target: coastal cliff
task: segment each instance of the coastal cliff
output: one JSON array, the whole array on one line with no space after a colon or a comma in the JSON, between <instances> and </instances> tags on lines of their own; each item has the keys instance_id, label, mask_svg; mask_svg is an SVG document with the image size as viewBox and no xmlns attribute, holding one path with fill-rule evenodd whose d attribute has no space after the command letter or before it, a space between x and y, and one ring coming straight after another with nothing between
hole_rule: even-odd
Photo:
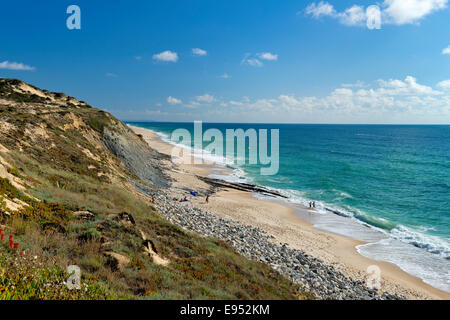
<instances>
[{"instance_id":1,"label":"coastal cliff","mask_svg":"<svg viewBox=\"0 0 450 320\"><path fill-rule=\"evenodd\" d=\"M174 197L189 190L189 177L172 163L168 153L151 148L144 134L137 133L110 114L62 93L53 93L14 79L0 79L0 236L0 266L4 271L0 276L0 299L404 299L402 295L366 288L364 281L352 279L333 266L304 252L273 241L274 237L263 230L238 221L221 217L207 209L174 201ZM261 187L243 184L230 184L222 181L197 176L208 192L230 190L278 195ZM67 266L79 268L81 275L79 289L69 289L66 283L73 284ZM180 177L173 178L175 171Z\"/></svg>"},{"instance_id":2,"label":"coastal cliff","mask_svg":"<svg viewBox=\"0 0 450 320\"><path fill-rule=\"evenodd\" d=\"M0 207L2 240L0 244L0 266L4 271L0 277L1 299L103 299L126 298L151 299L304 299L313 297L265 264L247 259L223 241L189 232L165 220L156 210L151 198L153 193L161 195L171 182L164 170L163 160L168 157L150 148L145 141L112 115L62 93L49 92L15 79L0 79ZM64 284L69 277L65 269L70 265L77 265L81 271L81 290L71 290ZM137 186L148 193L139 192Z\"/></svg>"}]
</instances>

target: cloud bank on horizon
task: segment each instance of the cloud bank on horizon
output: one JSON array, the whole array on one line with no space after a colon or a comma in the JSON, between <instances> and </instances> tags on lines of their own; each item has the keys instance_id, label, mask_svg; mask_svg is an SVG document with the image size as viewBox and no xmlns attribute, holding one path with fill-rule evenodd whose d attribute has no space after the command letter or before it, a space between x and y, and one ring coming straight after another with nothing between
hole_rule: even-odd
<instances>
[{"instance_id":1,"label":"cloud bank on horizon","mask_svg":"<svg viewBox=\"0 0 450 320\"><path fill-rule=\"evenodd\" d=\"M193 97L189 103L184 103L180 100L170 97L166 101L172 105L178 105L178 110L172 109L168 112L164 110L145 110L143 115L155 117L162 121L193 121L201 118L205 121L216 121L219 116L221 121L240 122L251 122L282 123L287 122L314 123L440 123L439 119L450 116L450 79L441 81L433 87L421 84L412 76L408 76L404 79L380 79L371 84L367 84L359 81L354 84L343 84L325 96L297 96L293 94L282 94L274 98L254 99L243 97L239 100L229 100L213 96L209 94Z\"/></svg>"}]
</instances>

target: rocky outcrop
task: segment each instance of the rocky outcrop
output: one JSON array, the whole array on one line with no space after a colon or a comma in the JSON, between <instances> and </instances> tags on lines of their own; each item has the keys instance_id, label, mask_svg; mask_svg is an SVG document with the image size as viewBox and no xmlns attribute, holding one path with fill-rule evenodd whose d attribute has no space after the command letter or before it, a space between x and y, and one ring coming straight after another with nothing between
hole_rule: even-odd
<instances>
[{"instance_id":1,"label":"rocky outcrop","mask_svg":"<svg viewBox=\"0 0 450 320\"><path fill-rule=\"evenodd\" d=\"M105 144L110 151L123 162L128 169L145 183L156 188L167 188L168 186L167 178L160 167L160 160L167 157L152 149L143 141L127 128L122 129L119 131L113 131L105 127L103 134L103 139Z\"/></svg>"},{"instance_id":2,"label":"rocky outcrop","mask_svg":"<svg viewBox=\"0 0 450 320\"><path fill-rule=\"evenodd\" d=\"M75 217L85 220L87 220L91 221L95 219L95 215L92 213L88 211L76 211L72 213Z\"/></svg>"},{"instance_id":3,"label":"rocky outcrop","mask_svg":"<svg viewBox=\"0 0 450 320\"><path fill-rule=\"evenodd\" d=\"M128 265L131 261L130 259L120 254L113 252L105 252L104 255L108 257L108 265L114 270L123 270L124 267Z\"/></svg>"},{"instance_id":4,"label":"rocky outcrop","mask_svg":"<svg viewBox=\"0 0 450 320\"><path fill-rule=\"evenodd\" d=\"M229 182L222 180L210 178L209 177L197 176L198 179L203 181L209 184L213 187L218 188L225 188L238 190L248 192L258 193L264 195L275 197L283 198L287 198L287 197L278 192L261 187L252 184L244 183L237 183Z\"/></svg>"}]
</instances>

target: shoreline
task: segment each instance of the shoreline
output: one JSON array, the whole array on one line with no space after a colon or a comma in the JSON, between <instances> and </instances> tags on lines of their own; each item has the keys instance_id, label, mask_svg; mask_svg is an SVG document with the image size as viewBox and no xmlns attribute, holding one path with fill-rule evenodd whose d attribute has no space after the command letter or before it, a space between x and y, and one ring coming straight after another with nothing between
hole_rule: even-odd
<instances>
[{"instance_id":1,"label":"shoreline","mask_svg":"<svg viewBox=\"0 0 450 320\"><path fill-rule=\"evenodd\" d=\"M285 244L291 248L303 251L307 254L322 261L326 264L334 267L351 279L365 282L367 275L367 267L375 265L381 269L381 287L380 291L403 295L409 299L450 299L450 294L435 288L427 284L420 279L405 272L395 265L388 262L378 261L364 257L358 252L356 247L367 243L331 232L318 229L311 223L299 217L299 212L308 213L310 209L299 206L291 206L276 200L257 199L249 192L221 188L211 196L209 205L204 203L204 198L192 198L192 207L211 211L216 216L261 229L273 237L272 242ZM167 172L173 180L173 185L168 191L171 197L178 198L187 194L188 190L194 190L203 195L211 193L211 186L197 178L197 176L207 176L213 173L214 167L209 165L188 165L184 164L176 165L167 159ZM173 146L161 140L159 136L151 130L137 127L129 126L136 134L141 134L144 140L154 149L161 153L170 155Z\"/></svg>"}]
</instances>

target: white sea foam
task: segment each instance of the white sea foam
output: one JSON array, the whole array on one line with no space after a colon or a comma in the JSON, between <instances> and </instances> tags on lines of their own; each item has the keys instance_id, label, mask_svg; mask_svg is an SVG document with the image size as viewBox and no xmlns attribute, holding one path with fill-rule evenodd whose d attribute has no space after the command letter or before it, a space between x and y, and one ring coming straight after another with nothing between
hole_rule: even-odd
<instances>
[{"instance_id":1,"label":"white sea foam","mask_svg":"<svg viewBox=\"0 0 450 320\"><path fill-rule=\"evenodd\" d=\"M396 265L406 272L443 291L450 292L450 267L448 242L438 237L425 234L419 230L415 230L400 225L389 231L367 223L357 218L368 215L357 209L347 210L342 208L316 201L317 214L300 214L300 217L309 221L318 229L339 234L369 243L358 247L358 252L364 256L375 260L386 261ZM284 195L289 196L288 203L307 206L311 200L306 198L302 192L295 190L275 190ZM384 218L370 217L372 221L378 220L382 226L390 223ZM257 198L264 200L270 200L267 196L258 195Z\"/></svg>"},{"instance_id":2,"label":"white sea foam","mask_svg":"<svg viewBox=\"0 0 450 320\"><path fill-rule=\"evenodd\" d=\"M450 262L447 260L406 243L393 238L388 238L376 242L363 245L357 247L358 252L364 256L370 258L389 262L398 266L404 271L421 279L434 287L450 293Z\"/></svg>"},{"instance_id":3,"label":"white sea foam","mask_svg":"<svg viewBox=\"0 0 450 320\"><path fill-rule=\"evenodd\" d=\"M417 230L400 225L399 225L391 231L391 235L393 238L412 245L418 248L423 249L431 253L439 256L445 259L450 260L450 250L450 246L448 242L443 239L439 237L423 233ZM449 260L449 267L450 269L450 262Z\"/></svg>"},{"instance_id":4,"label":"white sea foam","mask_svg":"<svg viewBox=\"0 0 450 320\"><path fill-rule=\"evenodd\" d=\"M172 141L170 136L164 133L154 131L146 129L155 133L160 137L162 141L184 150L186 152L185 156L201 159L207 164L213 165L217 165L222 167L233 164L234 159L227 158L220 155L216 155L209 152L205 150L196 148L190 145L179 143Z\"/></svg>"}]
</instances>

